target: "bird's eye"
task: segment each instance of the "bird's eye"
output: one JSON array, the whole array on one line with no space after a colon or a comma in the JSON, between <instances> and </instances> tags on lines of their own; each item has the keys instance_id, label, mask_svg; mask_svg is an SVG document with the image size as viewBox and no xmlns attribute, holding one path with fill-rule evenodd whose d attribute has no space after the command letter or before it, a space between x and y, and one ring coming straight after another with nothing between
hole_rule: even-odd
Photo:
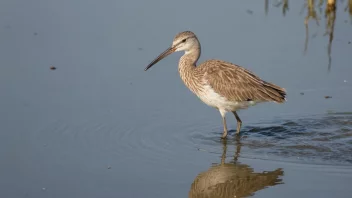
<instances>
[{"instance_id":1,"label":"bird's eye","mask_svg":"<svg viewBox=\"0 0 352 198\"><path fill-rule=\"evenodd\" d=\"M186 39L183 39L182 41L183 43L186 42Z\"/></svg>"}]
</instances>

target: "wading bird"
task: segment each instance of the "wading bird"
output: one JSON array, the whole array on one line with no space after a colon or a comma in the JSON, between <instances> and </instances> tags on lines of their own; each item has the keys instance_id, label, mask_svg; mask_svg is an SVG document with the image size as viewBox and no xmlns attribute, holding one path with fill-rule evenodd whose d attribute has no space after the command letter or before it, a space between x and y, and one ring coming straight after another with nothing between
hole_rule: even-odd
<instances>
[{"instance_id":1,"label":"wading bird","mask_svg":"<svg viewBox=\"0 0 352 198\"><path fill-rule=\"evenodd\" d=\"M196 35L190 31L185 31L177 34L174 38L172 45L151 62L145 69L145 71L167 56L177 51L185 51L185 53L180 59L178 69L181 78L186 86L206 104L219 110L221 115L224 129L222 138L226 138L228 131L225 116L227 112L232 112L237 120L237 128L236 135L240 133L242 122L236 111L247 108L256 104L263 102L268 102L272 101L278 103L282 103L286 101L286 93L285 89L261 79L253 73L243 67L227 62L220 60L208 60L198 65L196 65L201 53L201 48L200 43Z\"/></svg>"}]
</instances>

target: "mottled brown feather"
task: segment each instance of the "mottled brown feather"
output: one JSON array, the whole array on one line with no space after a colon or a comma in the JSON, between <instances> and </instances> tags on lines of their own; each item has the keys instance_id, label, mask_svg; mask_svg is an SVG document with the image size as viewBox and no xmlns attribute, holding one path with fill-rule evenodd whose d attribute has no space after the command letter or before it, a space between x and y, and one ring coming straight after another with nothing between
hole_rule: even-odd
<instances>
[{"instance_id":1,"label":"mottled brown feather","mask_svg":"<svg viewBox=\"0 0 352 198\"><path fill-rule=\"evenodd\" d=\"M201 71L201 73L204 73L203 80L207 83L213 88L215 92L227 98L228 100L240 102L249 100L261 102L270 101L281 103L285 101L286 92L285 89L271 83L265 81L261 79L250 71L244 68L234 64L227 62L219 60L209 60L204 62L197 67L197 70Z\"/></svg>"}]
</instances>

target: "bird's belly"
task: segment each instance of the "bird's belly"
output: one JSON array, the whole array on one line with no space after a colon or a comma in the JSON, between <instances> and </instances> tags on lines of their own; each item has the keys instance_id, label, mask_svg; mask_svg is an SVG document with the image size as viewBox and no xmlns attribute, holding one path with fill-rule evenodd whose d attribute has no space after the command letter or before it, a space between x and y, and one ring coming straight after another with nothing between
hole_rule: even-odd
<instances>
[{"instance_id":1,"label":"bird's belly","mask_svg":"<svg viewBox=\"0 0 352 198\"><path fill-rule=\"evenodd\" d=\"M224 96L222 96L214 91L210 86L207 86L202 93L197 93L197 96L206 104L212 107L225 110L228 111L235 111L241 109L245 109L256 104L258 102L252 101L233 101L228 99Z\"/></svg>"}]
</instances>

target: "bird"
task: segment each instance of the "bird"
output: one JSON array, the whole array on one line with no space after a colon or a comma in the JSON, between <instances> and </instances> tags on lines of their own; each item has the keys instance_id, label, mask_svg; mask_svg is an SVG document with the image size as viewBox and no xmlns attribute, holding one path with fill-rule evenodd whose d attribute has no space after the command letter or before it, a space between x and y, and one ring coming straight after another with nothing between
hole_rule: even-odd
<instances>
[{"instance_id":1,"label":"bird","mask_svg":"<svg viewBox=\"0 0 352 198\"><path fill-rule=\"evenodd\" d=\"M210 198L217 197L215 198L244 197L249 197L254 195L258 191L269 187L283 184L283 178L284 172L281 168L271 171L255 172L253 168L246 164L238 162L238 156L239 158L242 144L237 135L236 140L236 151L233 160L230 162L226 162L227 154L227 143L225 138L222 142L223 146L221 158L221 163L212 163L211 167L207 170L198 174L192 183L188 198Z\"/></svg>"},{"instance_id":2,"label":"bird","mask_svg":"<svg viewBox=\"0 0 352 198\"><path fill-rule=\"evenodd\" d=\"M246 109L259 103L266 102L284 103L286 100L286 90L283 88L274 84L263 80L252 72L243 67L226 61L215 59L207 60L197 65L197 62L201 54L201 47L200 42L196 35L191 31L184 31L177 34L174 38L171 46L154 59L144 70L146 71L161 60L175 52L184 51L184 55L179 59L178 70L179 74L183 82L202 102L211 107L215 108L219 111L222 118L223 130L222 139L226 138L228 134L227 124L225 116L227 112L232 112L237 121L236 135L239 135L242 125L242 121L238 115L237 111Z\"/></svg>"}]
</instances>

